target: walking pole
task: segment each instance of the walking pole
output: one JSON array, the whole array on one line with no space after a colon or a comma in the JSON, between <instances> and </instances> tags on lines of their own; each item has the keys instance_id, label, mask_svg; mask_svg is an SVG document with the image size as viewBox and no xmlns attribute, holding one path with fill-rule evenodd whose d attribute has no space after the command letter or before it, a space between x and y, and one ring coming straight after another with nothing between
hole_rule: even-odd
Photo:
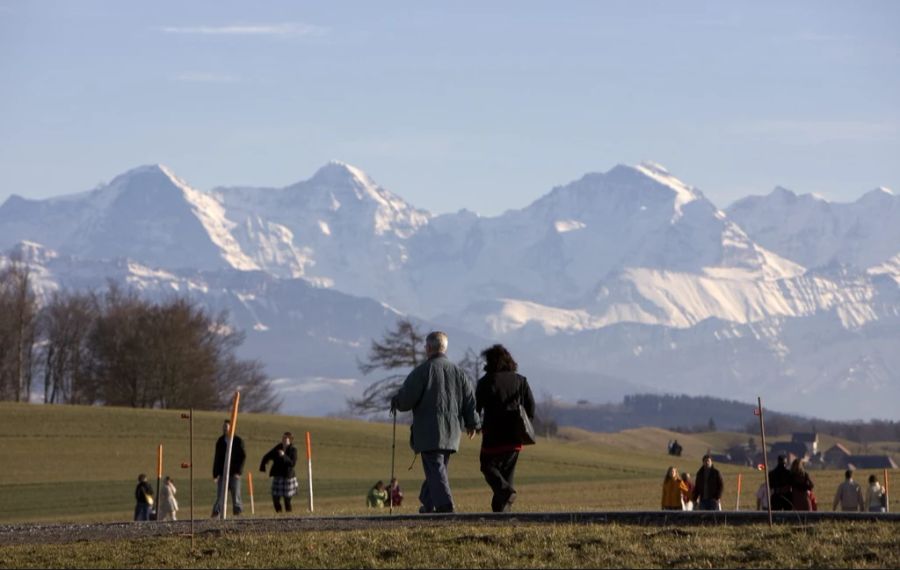
<instances>
[{"instance_id":1,"label":"walking pole","mask_svg":"<svg viewBox=\"0 0 900 570\"><path fill-rule=\"evenodd\" d=\"M764 427L763 408L761 402L761 397L758 397L758 408L753 412L759 416L762 448L764 463L766 493L768 498L767 502L767 506L769 526L773 527L772 509L772 505L769 476L765 435Z\"/></svg>"},{"instance_id":2,"label":"walking pole","mask_svg":"<svg viewBox=\"0 0 900 570\"><path fill-rule=\"evenodd\" d=\"M229 432L228 437L226 453L222 477L225 478L223 487L221 516L222 520L227 520L227 500L229 488L230 476L230 467L233 443L236 429L236 423L240 397L240 392L235 392Z\"/></svg>"},{"instance_id":3,"label":"walking pole","mask_svg":"<svg viewBox=\"0 0 900 570\"><path fill-rule=\"evenodd\" d=\"M737 479L737 491L735 511L740 511L740 501L742 482L742 475L743 474L739 473Z\"/></svg>"},{"instance_id":4,"label":"walking pole","mask_svg":"<svg viewBox=\"0 0 900 570\"><path fill-rule=\"evenodd\" d=\"M396 438L397 417L396 410L392 409L391 412L393 416L393 424L392 447L391 470L391 485L394 481L395 477L395 460ZM390 509L389 514L393 515L393 491L391 486L389 492Z\"/></svg>"},{"instance_id":5,"label":"walking pole","mask_svg":"<svg viewBox=\"0 0 900 570\"><path fill-rule=\"evenodd\" d=\"M889 488L888 469L884 468L883 471L884 484L885 502L885 512L890 512L890 501Z\"/></svg>"},{"instance_id":6,"label":"walking pole","mask_svg":"<svg viewBox=\"0 0 900 570\"><path fill-rule=\"evenodd\" d=\"M162 476L163 452L163 448L162 444L158 444L157 469L157 475L156 498L155 511L157 515L156 519L158 523L158 514L160 487L160 480Z\"/></svg>"},{"instance_id":7,"label":"walking pole","mask_svg":"<svg viewBox=\"0 0 900 570\"><path fill-rule=\"evenodd\" d=\"M310 432L306 432L306 436L308 467L308 474L309 496L309 508L310 512L314 512L313 495L312 470L311 455L311 441Z\"/></svg>"}]
</instances>

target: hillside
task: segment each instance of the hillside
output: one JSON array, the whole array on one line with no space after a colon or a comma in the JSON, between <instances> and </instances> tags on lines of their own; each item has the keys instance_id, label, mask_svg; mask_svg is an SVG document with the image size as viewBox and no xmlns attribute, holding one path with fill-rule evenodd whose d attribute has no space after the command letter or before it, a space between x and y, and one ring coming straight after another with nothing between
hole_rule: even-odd
<instances>
[{"instance_id":1,"label":"hillside","mask_svg":"<svg viewBox=\"0 0 900 570\"><path fill-rule=\"evenodd\" d=\"M133 508L133 491L138 473L147 473L155 486L156 445L163 443L165 472L176 479L182 519L188 518L190 501L188 470L175 467L189 458L188 422L175 411L1 403L0 426L5 467L0 473L0 522L27 521L129 521ZM519 499L515 506L523 511L658 509L659 489L664 471L674 460L665 453L667 440L678 437L686 449L677 466L693 473L707 447L716 448L734 434L695 434L687 437L664 430L648 428L613 434L597 434L565 428L557 439L540 439L538 444L523 451L516 476ZM278 441L283 431L292 431L300 441L307 430L312 434L316 515L372 512L364 508L364 495L377 479L388 480L391 466L391 425L348 420L270 415L241 414L237 432L245 439L248 457L245 472L253 473L257 516L272 516L267 479L257 470L260 457ZM478 469L478 441L464 440L450 467L451 483L461 512L489 511L490 492ZM208 517L214 492L210 474L214 441L221 432L222 413L198 412L195 418L195 517ZM408 427L398 425L396 471L407 497L403 512L412 512L422 475L418 460L408 472L412 454L406 446ZM762 476L745 469L741 505L752 505L752 495ZM726 479L726 495L735 496L737 467L720 466ZM833 489L842 473L829 471L815 474L823 489ZM298 498L299 515L304 515L307 483L303 467L298 472L301 488ZM249 492L244 484L244 501L249 508Z\"/></svg>"}]
</instances>

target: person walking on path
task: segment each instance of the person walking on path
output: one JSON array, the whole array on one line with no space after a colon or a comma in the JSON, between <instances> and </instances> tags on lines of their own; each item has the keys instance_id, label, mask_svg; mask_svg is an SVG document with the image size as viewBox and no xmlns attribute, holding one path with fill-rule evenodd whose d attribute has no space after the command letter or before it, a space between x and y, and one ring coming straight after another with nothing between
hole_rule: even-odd
<instances>
[{"instance_id":1,"label":"person walking on path","mask_svg":"<svg viewBox=\"0 0 900 570\"><path fill-rule=\"evenodd\" d=\"M392 410L413 412L410 443L413 451L421 455L425 479L420 491L421 512L454 512L454 506L448 475L448 466L451 455L458 450L463 427L471 440L480 426L475 409L475 398L471 383L464 370L449 360L446 355L448 340L446 333L435 331L428 334L425 343L427 360L410 373L392 402Z\"/></svg>"},{"instance_id":2,"label":"person walking on path","mask_svg":"<svg viewBox=\"0 0 900 570\"><path fill-rule=\"evenodd\" d=\"M845 471L845 481L838 486L833 503L833 510L837 511L839 505L841 511L848 512L860 512L864 511L864 500L861 486L853 480L853 471L849 469Z\"/></svg>"},{"instance_id":3,"label":"person walking on path","mask_svg":"<svg viewBox=\"0 0 900 570\"><path fill-rule=\"evenodd\" d=\"M668 468L663 482L662 493L661 506L663 510L684 510L684 494L688 492L688 487L680 477L677 468L673 466Z\"/></svg>"},{"instance_id":4,"label":"person walking on path","mask_svg":"<svg viewBox=\"0 0 900 570\"><path fill-rule=\"evenodd\" d=\"M771 498L773 511L788 511L793 509L791 494L791 477L790 470L786 467L787 457L784 455L779 455L777 459L778 465L772 470L769 473L770 486L772 494Z\"/></svg>"},{"instance_id":5,"label":"person walking on path","mask_svg":"<svg viewBox=\"0 0 900 570\"><path fill-rule=\"evenodd\" d=\"M166 476L160 491L157 518L158 521L176 521L179 507L175 496L177 491L173 481L170 476Z\"/></svg>"},{"instance_id":6,"label":"person walking on path","mask_svg":"<svg viewBox=\"0 0 900 570\"><path fill-rule=\"evenodd\" d=\"M713 466L712 457L708 454L702 457L703 465L696 474L693 497L696 503L697 510L721 510L721 499L724 488L724 482L721 473Z\"/></svg>"},{"instance_id":7,"label":"person walking on path","mask_svg":"<svg viewBox=\"0 0 900 570\"><path fill-rule=\"evenodd\" d=\"M484 350L481 354L485 361L485 375L478 381L475 393L476 411L482 416L480 463L481 471L493 492L491 507L493 512L508 512L516 499L517 493L514 487L514 476L519 454L524 444L517 428L521 418L519 409L521 405L530 421L534 419L535 407L534 398L526 378L517 373L517 364L507 349L499 343Z\"/></svg>"},{"instance_id":8,"label":"person walking on path","mask_svg":"<svg viewBox=\"0 0 900 570\"><path fill-rule=\"evenodd\" d=\"M790 480L792 509L798 511L809 511L813 510L810 494L814 487L814 483L804 468L801 459L796 459L792 462L790 470L791 478Z\"/></svg>"},{"instance_id":9,"label":"person walking on path","mask_svg":"<svg viewBox=\"0 0 900 570\"><path fill-rule=\"evenodd\" d=\"M263 456L259 468L261 472L265 473L267 465L271 460L272 466L268 474L272 479L271 492L274 508L277 514L282 512L281 499L283 498L285 512L292 512L291 498L297 493L299 486L295 473L295 466L297 462L297 450L293 445L293 436L291 432L284 432L281 442L273 447L270 451Z\"/></svg>"},{"instance_id":10,"label":"person walking on path","mask_svg":"<svg viewBox=\"0 0 900 570\"><path fill-rule=\"evenodd\" d=\"M224 475L228 435L230 427L230 420L226 419L223 423L222 430L223 434L217 439L213 464L213 478L217 483L217 490L216 501L213 507L212 515L213 519L221 515L221 506L226 498L223 497L225 480ZM243 440L235 434L233 443L229 474L229 488L232 498L234 515L241 515L242 511L241 488L241 477L246 457Z\"/></svg>"},{"instance_id":11,"label":"person walking on path","mask_svg":"<svg viewBox=\"0 0 900 570\"><path fill-rule=\"evenodd\" d=\"M886 512L885 496L885 492L883 488L880 484L875 474L873 474L868 479L869 485L866 494L866 500L865 502L868 512Z\"/></svg>"},{"instance_id":12,"label":"person walking on path","mask_svg":"<svg viewBox=\"0 0 900 570\"><path fill-rule=\"evenodd\" d=\"M134 521L150 521L150 516L151 508L153 504L153 490L147 480L146 474L142 473L138 475L138 482L135 491L135 495L136 505L134 511Z\"/></svg>"}]
</instances>

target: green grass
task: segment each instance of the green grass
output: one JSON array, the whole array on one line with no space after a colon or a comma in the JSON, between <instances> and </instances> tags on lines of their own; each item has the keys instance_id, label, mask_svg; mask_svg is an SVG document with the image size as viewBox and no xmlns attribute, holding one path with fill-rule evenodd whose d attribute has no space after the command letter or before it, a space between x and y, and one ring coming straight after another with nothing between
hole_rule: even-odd
<instances>
[{"instance_id":1,"label":"green grass","mask_svg":"<svg viewBox=\"0 0 900 570\"><path fill-rule=\"evenodd\" d=\"M805 567L828 568L900 568L900 560L895 523L822 523L811 526L793 526L645 527L613 524L595 525L468 525L270 533L230 533L200 536L191 552L189 539L175 537L37 545L0 546L0 568L175 568L182 567L205 568L464 568L487 567L506 568L577 567L668 568L788 568Z\"/></svg>"},{"instance_id":2,"label":"green grass","mask_svg":"<svg viewBox=\"0 0 900 570\"><path fill-rule=\"evenodd\" d=\"M57 521L129 521L133 511L133 491L138 473L145 472L155 486L157 444L164 444L164 472L176 479L181 519L188 518L190 499L187 470L179 465L189 459L188 422L180 418L180 411L0 403L0 444L4 461L0 473L0 522ZM593 434L579 430L563 429L561 438L543 440L523 452L517 469L518 511L654 510L659 508L660 485L667 466L673 464L694 474L707 447L719 448L723 442L747 440L747 434L677 434L654 427L613 434ZM258 471L259 460L286 430L295 433L301 457L305 460L304 432L312 432L316 515L367 513L364 496L376 479L388 480L391 466L391 425L349 420L271 415L241 414L238 421L238 433L245 439L248 456L246 471L253 472L257 516L273 516L267 476ZM194 467L195 514L199 518L208 516L215 489L210 475L213 450L225 413L197 412L195 416ZM451 459L450 472L456 503L462 512L488 511L491 494L478 468L478 438L463 441L460 453ZM420 461L406 471L413 456L408 447L408 426L397 426L397 473L408 499L403 511L414 511L422 473ZM726 508L734 509L737 473L743 473L741 507L754 508L753 494L764 475L751 469L720 465L726 480ZM832 494L844 475L839 471L813 472L821 509L830 511ZM685 446L684 456L676 460L664 453L667 440L676 438ZM306 505L306 462L297 468L302 490L296 500L304 513ZM249 496L245 480L244 499L249 513Z\"/></svg>"}]
</instances>

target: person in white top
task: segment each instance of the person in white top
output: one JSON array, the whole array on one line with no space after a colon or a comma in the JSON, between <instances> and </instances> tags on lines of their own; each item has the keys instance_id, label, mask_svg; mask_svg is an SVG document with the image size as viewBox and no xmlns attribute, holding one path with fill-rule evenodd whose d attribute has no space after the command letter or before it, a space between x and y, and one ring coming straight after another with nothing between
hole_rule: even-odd
<instances>
[{"instance_id":1,"label":"person in white top","mask_svg":"<svg viewBox=\"0 0 900 570\"><path fill-rule=\"evenodd\" d=\"M869 512L885 512L886 510L884 489L882 488L875 475L871 475L869 478L869 486L867 490L865 503Z\"/></svg>"}]
</instances>

